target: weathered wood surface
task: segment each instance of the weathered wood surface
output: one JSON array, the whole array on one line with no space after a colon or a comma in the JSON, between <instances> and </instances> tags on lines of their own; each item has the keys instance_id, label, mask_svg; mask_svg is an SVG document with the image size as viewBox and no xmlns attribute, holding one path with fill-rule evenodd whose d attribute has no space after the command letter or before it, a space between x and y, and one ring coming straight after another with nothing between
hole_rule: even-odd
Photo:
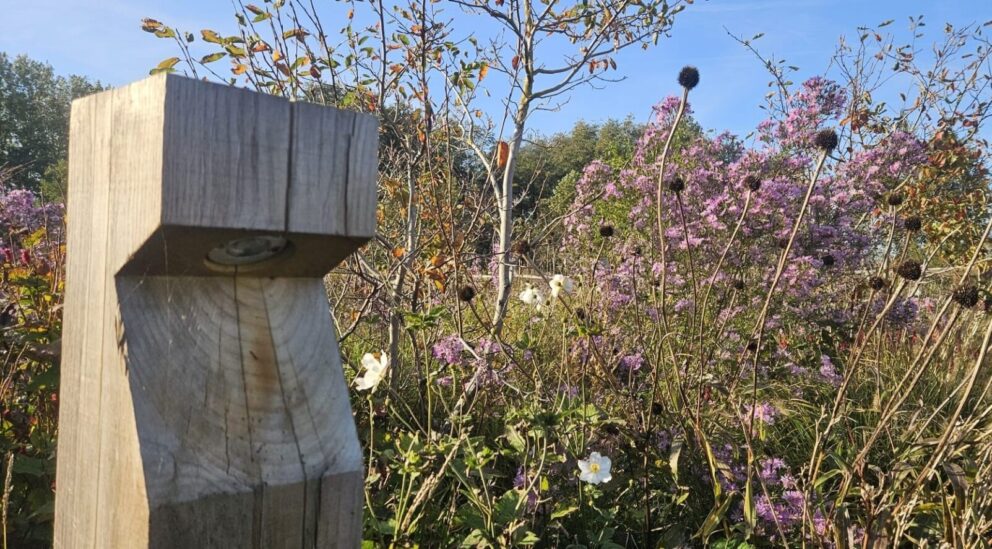
<instances>
[{"instance_id":1,"label":"weathered wood surface","mask_svg":"<svg viewBox=\"0 0 992 549\"><path fill-rule=\"evenodd\" d=\"M357 547L361 530L362 463L332 322L320 277L374 234L377 127L373 118L163 74L73 103L70 133L67 274L56 505L55 547L75 548L158 547ZM231 239L255 234L278 235L292 242L290 251L255 268L219 272L205 263L206 253Z\"/></svg>"}]
</instances>

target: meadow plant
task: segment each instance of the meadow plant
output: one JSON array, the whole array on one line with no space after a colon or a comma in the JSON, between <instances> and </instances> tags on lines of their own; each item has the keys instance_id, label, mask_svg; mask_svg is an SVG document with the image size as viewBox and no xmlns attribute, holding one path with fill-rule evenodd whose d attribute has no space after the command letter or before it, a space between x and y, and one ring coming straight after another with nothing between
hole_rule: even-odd
<instances>
[{"instance_id":1,"label":"meadow plant","mask_svg":"<svg viewBox=\"0 0 992 549\"><path fill-rule=\"evenodd\" d=\"M634 547L683 545L873 547L895 540L955 539L966 546L987 538L992 521L986 481L977 474L992 467L988 389L992 382L983 365L992 318L975 306L987 291L978 279L989 230L971 244L971 261L934 267L941 248L900 193L906 184L932 168L932 137L898 129L856 144L843 124L849 102L844 87L821 77L809 79L788 96L783 113L758 125L750 146L734 135L705 133L691 118L690 91L701 83L699 71L688 66L677 76L683 94L660 101L626 165L591 162L576 180L572 204L559 220L561 246L534 240L516 244L516 298L501 330L494 330L475 294L495 291L487 264L463 273L468 282L448 312L417 319L411 343L426 364L414 378L393 371L390 393L372 397L358 418L372 462L368 484L370 540L385 543Z\"/></svg>"},{"instance_id":2,"label":"meadow plant","mask_svg":"<svg viewBox=\"0 0 992 549\"><path fill-rule=\"evenodd\" d=\"M0 168L0 253L2 272L0 280L0 352L3 358L3 368L0 372L0 412L3 416L0 431L0 451L3 457L4 487L2 502L4 533L23 547L47 547L51 545L51 524L54 508L55 452L58 400L58 363L64 266L63 208L60 204L44 203L30 190L14 188L9 182L15 170Z\"/></svg>"}]
</instances>

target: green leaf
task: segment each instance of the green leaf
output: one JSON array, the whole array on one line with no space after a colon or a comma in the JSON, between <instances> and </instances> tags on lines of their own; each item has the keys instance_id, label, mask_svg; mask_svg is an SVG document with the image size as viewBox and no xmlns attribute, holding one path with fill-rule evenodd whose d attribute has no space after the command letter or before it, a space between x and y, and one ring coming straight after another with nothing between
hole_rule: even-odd
<instances>
[{"instance_id":1,"label":"green leaf","mask_svg":"<svg viewBox=\"0 0 992 549\"><path fill-rule=\"evenodd\" d=\"M501 496L496 505L493 520L499 525L507 525L517 518L519 509L521 508L522 498L521 490L511 489Z\"/></svg>"},{"instance_id":2,"label":"green leaf","mask_svg":"<svg viewBox=\"0 0 992 549\"><path fill-rule=\"evenodd\" d=\"M669 458L669 465L676 483L678 482L678 462L683 444L681 440L677 440L672 443Z\"/></svg>"},{"instance_id":3,"label":"green leaf","mask_svg":"<svg viewBox=\"0 0 992 549\"><path fill-rule=\"evenodd\" d=\"M530 531L527 531L522 539L517 540L516 544L523 546L529 546L534 545L540 541L540 538L534 533Z\"/></svg>"},{"instance_id":4,"label":"green leaf","mask_svg":"<svg viewBox=\"0 0 992 549\"><path fill-rule=\"evenodd\" d=\"M23 474L38 477L42 477L54 472L54 461L23 456L16 456L13 465L13 472L16 474Z\"/></svg>"},{"instance_id":5,"label":"green leaf","mask_svg":"<svg viewBox=\"0 0 992 549\"><path fill-rule=\"evenodd\" d=\"M211 63L216 61L226 56L228 54L225 52L218 52L211 54L207 55L201 58L200 62L204 64Z\"/></svg>"},{"instance_id":6,"label":"green leaf","mask_svg":"<svg viewBox=\"0 0 992 549\"><path fill-rule=\"evenodd\" d=\"M165 69L172 68L181 60L177 57L172 57L167 59L166 59L159 63L155 68L161 69Z\"/></svg>"},{"instance_id":7,"label":"green leaf","mask_svg":"<svg viewBox=\"0 0 992 549\"><path fill-rule=\"evenodd\" d=\"M704 544L723 519L726 512L734 498L729 496L724 498L720 505L714 507L707 516L697 534Z\"/></svg>"},{"instance_id":8,"label":"green leaf","mask_svg":"<svg viewBox=\"0 0 992 549\"><path fill-rule=\"evenodd\" d=\"M486 547L486 539L482 531L478 529L472 531L469 535L465 537L460 546L463 547Z\"/></svg>"},{"instance_id":9,"label":"green leaf","mask_svg":"<svg viewBox=\"0 0 992 549\"><path fill-rule=\"evenodd\" d=\"M573 513L580 508L576 506L569 506L562 508L558 508L553 511L551 515L551 520L555 520L566 516Z\"/></svg>"},{"instance_id":10,"label":"green leaf","mask_svg":"<svg viewBox=\"0 0 992 549\"><path fill-rule=\"evenodd\" d=\"M157 74L163 72L174 72L174 66L181 60L177 57L171 57L160 62L155 68L150 71L150 74Z\"/></svg>"}]
</instances>

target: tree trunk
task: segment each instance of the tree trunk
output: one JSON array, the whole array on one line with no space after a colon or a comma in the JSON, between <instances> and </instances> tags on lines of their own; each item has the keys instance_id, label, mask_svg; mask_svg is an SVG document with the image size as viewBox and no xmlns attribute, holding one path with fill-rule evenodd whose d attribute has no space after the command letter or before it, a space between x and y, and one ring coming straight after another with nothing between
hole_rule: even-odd
<instances>
[{"instance_id":1,"label":"tree trunk","mask_svg":"<svg viewBox=\"0 0 992 549\"><path fill-rule=\"evenodd\" d=\"M408 168L407 178L408 184L408 205L407 214L405 248L401 263L390 289L391 308L389 335L389 352L390 364L393 371L392 379L394 389L399 378L396 373L399 367L399 349L402 325L402 293L406 274L409 268L411 256L418 244L418 230L419 212L416 194L416 178L412 168Z\"/></svg>"},{"instance_id":2,"label":"tree trunk","mask_svg":"<svg viewBox=\"0 0 992 549\"><path fill-rule=\"evenodd\" d=\"M512 253L510 249L512 244L513 214L514 197L513 190L513 182L517 155L522 143L524 129L529 107L529 85L527 85L520 101L515 119L513 138L503 173L501 185L501 191L497 197L499 210L500 222L498 230L498 272L496 304L493 321L493 329L496 336L501 332L507 309L512 283L512 272L511 268L513 261Z\"/></svg>"}]
</instances>

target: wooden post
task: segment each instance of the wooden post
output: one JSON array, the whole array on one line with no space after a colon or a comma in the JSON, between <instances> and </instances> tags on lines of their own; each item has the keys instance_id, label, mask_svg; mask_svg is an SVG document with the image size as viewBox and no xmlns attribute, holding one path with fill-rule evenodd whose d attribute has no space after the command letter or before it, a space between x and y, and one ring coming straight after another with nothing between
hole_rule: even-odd
<instances>
[{"instance_id":1,"label":"wooden post","mask_svg":"<svg viewBox=\"0 0 992 549\"><path fill-rule=\"evenodd\" d=\"M375 230L377 123L373 117L169 75L157 75L136 83L75 101L71 108L67 264L54 546L62 548L260 548L357 547L361 540L363 465L322 276L370 238Z\"/></svg>"}]
</instances>

